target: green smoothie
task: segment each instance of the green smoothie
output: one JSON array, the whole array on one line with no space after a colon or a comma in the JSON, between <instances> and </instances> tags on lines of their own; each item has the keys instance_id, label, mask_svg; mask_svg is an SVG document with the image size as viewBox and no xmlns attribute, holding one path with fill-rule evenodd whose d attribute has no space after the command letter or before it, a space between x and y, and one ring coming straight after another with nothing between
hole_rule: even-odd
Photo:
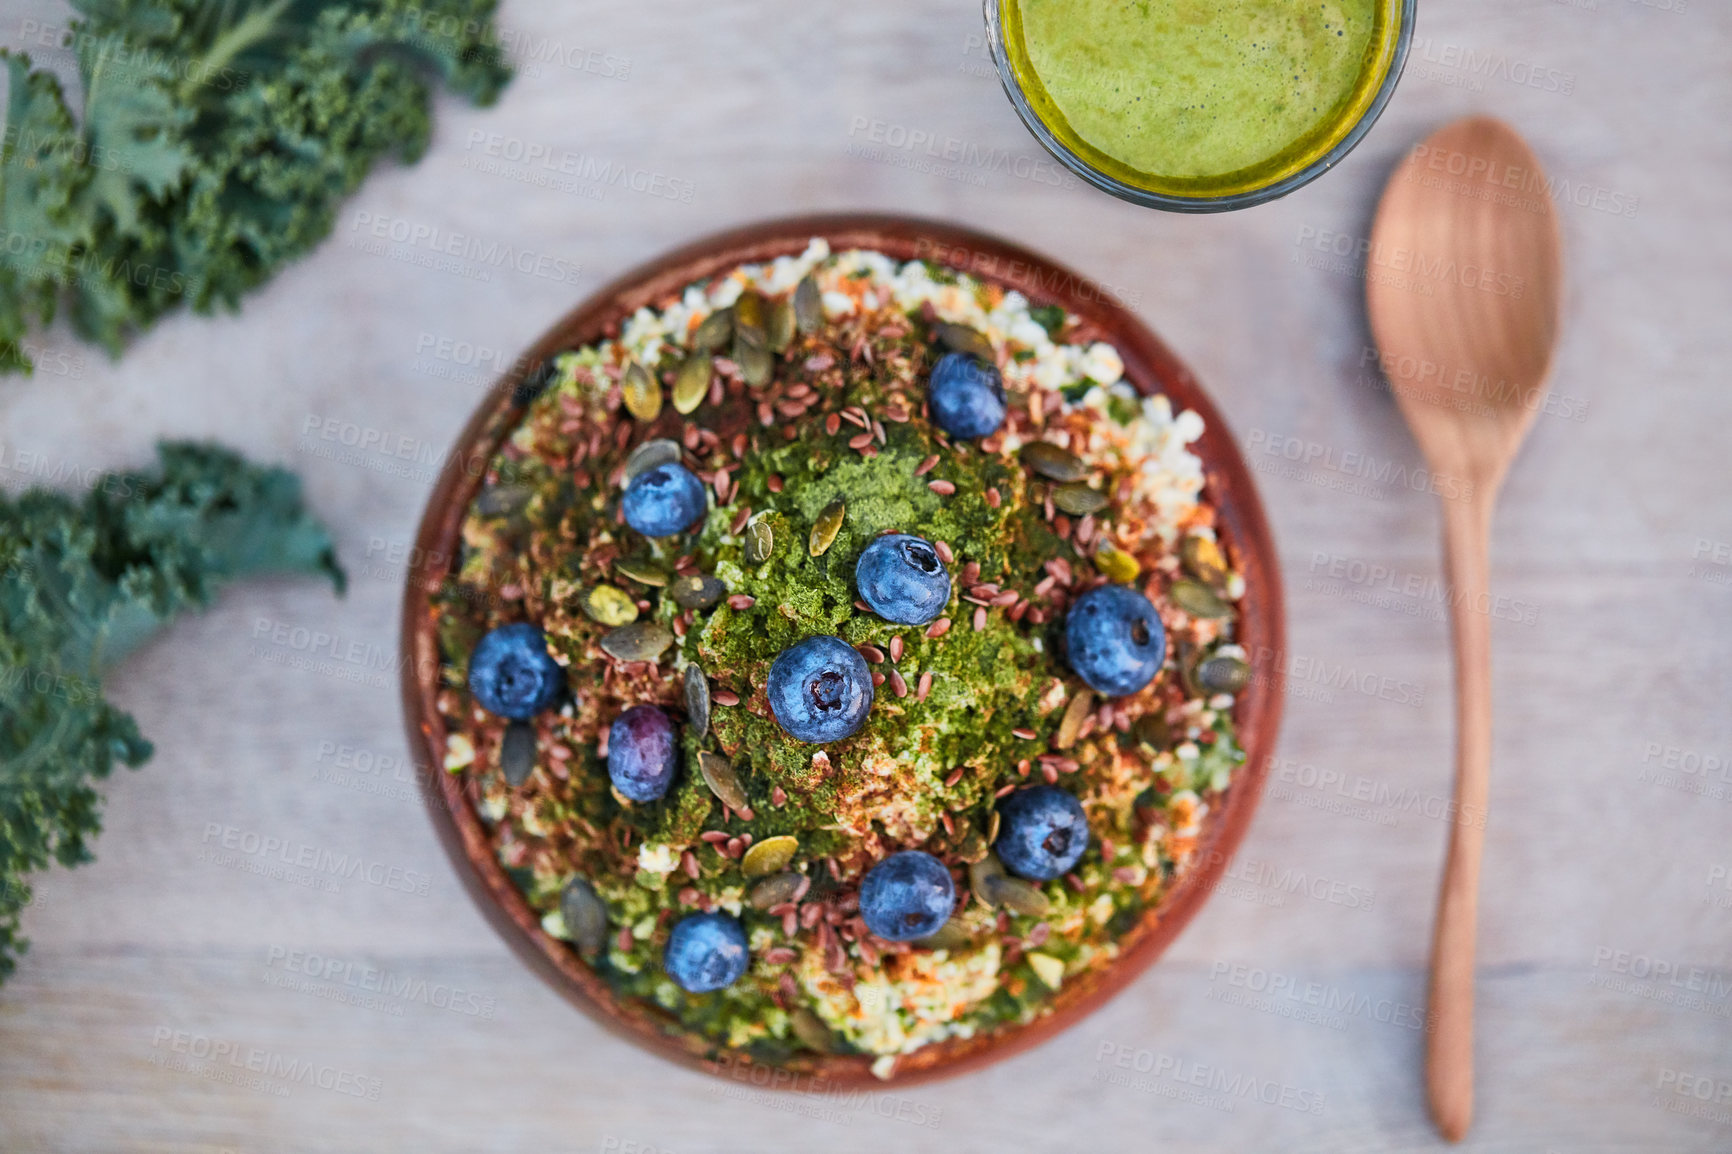
<instances>
[{"instance_id":1,"label":"green smoothie","mask_svg":"<svg viewBox=\"0 0 1732 1154\"><path fill-rule=\"evenodd\" d=\"M1031 109L1061 143L1093 167L1127 185L1165 195L1215 197L1263 188L1307 167L1347 135L1372 103L1393 61L1399 9L1387 0L999 0L1006 55Z\"/></svg>"}]
</instances>

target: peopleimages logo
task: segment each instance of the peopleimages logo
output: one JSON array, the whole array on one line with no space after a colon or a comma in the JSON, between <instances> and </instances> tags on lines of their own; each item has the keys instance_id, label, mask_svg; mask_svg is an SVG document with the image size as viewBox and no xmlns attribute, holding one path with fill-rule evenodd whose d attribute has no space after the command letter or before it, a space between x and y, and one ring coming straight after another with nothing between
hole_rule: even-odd
<instances>
[{"instance_id":1,"label":"peopleimages logo","mask_svg":"<svg viewBox=\"0 0 1732 1154\"><path fill-rule=\"evenodd\" d=\"M151 1064L195 1075L209 1080L242 1085L286 1098L294 1085L308 1085L372 1102L381 1099L382 1080L330 1065L297 1059L260 1047L244 1047L230 1040L159 1026L153 1030Z\"/></svg>"},{"instance_id":2,"label":"peopleimages logo","mask_svg":"<svg viewBox=\"0 0 1732 1154\"><path fill-rule=\"evenodd\" d=\"M342 1001L350 1000L349 995L359 995L366 1005L365 995L374 994L408 1003L419 1003L449 1012L491 1020L496 1015L496 998L442 983L403 975L384 968L272 944L267 953L267 968L281 973L267 975L267 983ZM296 982L292 974L312 980L305 983ZM392 1006L388 1012L400 1013L400 1007Z\"/></svg>"},{"instance_id":3,"label":"peopleimages logo","mask_svg":"<svg viewBox=\"0 0 1732 1154\"><path fill-rule=\"evenodd\" d=\"M431 874L314 846L302 842L266 835L217 822L207 822L203 833L204 851L220 864L226 864L210 851L213 846L234 855L282 866L307 870L334 880L359 880L391 890L424 897L429 891Z\"/></svg>"},{"instance_id":4,"label":"peopleimages logo","mask_svg":"<svg viewBox=\"0 0 1732 1154\"><path fill-rule=\"evenodd\" d=\"M1182 1088L1194 1088L1219 1096L1229 1113L1238 1101L1248 1100L1319 1116L1324 1112L1325 1095L1319 1091L1290 1085L1283 1082L1230 1071L1222 1067L1185 1060L1162 1053L1103 1040L1097 1050L1094 1080L1186 1101ZM1148 1080L1133 1079L1114 1073L1117 1069L1151 1076ZM1164 1079L1176 1084L1170 1089L1159 1084ZM1206 1100L1196 1104L1211 1105Z\"/></svg>"}]
</instances>

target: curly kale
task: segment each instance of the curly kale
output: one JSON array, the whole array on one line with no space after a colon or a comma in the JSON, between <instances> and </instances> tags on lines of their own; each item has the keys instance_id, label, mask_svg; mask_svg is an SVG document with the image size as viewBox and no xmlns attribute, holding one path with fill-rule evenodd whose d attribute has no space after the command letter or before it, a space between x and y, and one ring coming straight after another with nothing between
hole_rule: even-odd
<instances>
[{"instance_id":1,"label":"curly kale","mask_svg":"<svg viewBox=\"0 0 1732 1154\"><path fill-rule=\"evenodd\" d=\"M100 797L90 783L109 774L115 763L137 768L153 752L132 718L103 700L100 674L185 609L208 606L221 583L250 574L281 571L324 574L342 591L345 580L328 533L303 509L298 478L284 470L254 466L228 450L207 445L164 443L159 467L147 473L104 474L82 500L39 488L12 499L0 494L0 980L10 973L25 943L18 933L20 912L32 899L23 875L57 862L69 867L92 859L87 841L100 830Z\"/></svg>"},{"instance_id":2,"label":"curly kale","mask_svg":"<svg viewBox=\"0 0 1732 1154\"><path fill-rule=\"evenodd\" d=\"M1 49L10 92L5 135L0 147L0 372L31 369L23 340L64 304L78 333L117 356L127 337L184 303L201 313L238 308L239 299L330 234L339 205L387 152L408 163L419 159L430 137L429 82L438 79L477 104L489 105L509 78L492 21L494 0L72 0L84 18L70 22L65 38L76 55L85 98L80 119L69 111L58 78Z\"/></svg>"}]
</instances>

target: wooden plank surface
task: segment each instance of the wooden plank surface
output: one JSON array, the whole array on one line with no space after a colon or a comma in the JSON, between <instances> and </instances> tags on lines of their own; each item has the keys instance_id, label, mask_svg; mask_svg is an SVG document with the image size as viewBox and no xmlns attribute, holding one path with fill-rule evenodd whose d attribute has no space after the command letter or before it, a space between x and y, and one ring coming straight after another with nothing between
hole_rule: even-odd
<instances>
[{"instance_id":1,"label":"wooden plank surface","mask_svg":"<svg viewBox=\"0 0 1732 1154\"><path fill-rule=\"evenodd\" d=\"M310 583L253 583L138 654L112 682L158 748L152 763L113 781L95 865L45 876L24 925L36 944L0 997L0 1150L113 1152L930 1150L1399 1151L1438 1149L1424 1115L1415 1017L1447 817L1451 717L1446 629L1437 603L1406 591L1438 576L1436 499L1403 483L1285 459L1294 444L1416 468L1420 462L1368 355L1357 248L1386 173L1408 145L1454 115L1490 111L1524 132L1559 185L1569 283L1554 412L1542 416L1508 483L1494 531L1493 585L1513 606L1493 624L1498 713L1481 929L1479 1120L1465 1148L1499 1153L1732 1150L1732 768L1732 726L1732 510L1728 466L1732 143L1732 10L1712 0L1426 0L1410 70L1381 124L1337 171L1284 201L1240 214L1191 219L1138 210L1060 180L1010 111L981 48L973 3L538 5L509 0L503 16L526 70L492 111L441 103L437 140L418 168L381 171L342 212L336 236L230 318L171 320L112 365L54 330L70 371L0 385L0 484L145 461L157 436L213 436L300 469L354 576L342 602ZM1289 582L1291 699L1271 789L1233 877L1160 966L1107 1008L1048 1046L965 1080L842 1100L710 1080L666 1066L603 1035L522 969L469 904L418 806L389 669L362 660L305 668L305 653L270 639L276 623L322 630L390 657L405 550L441 454L494 374L477 345L511 356L592 288L670 245L769 213L883 208L963 220L1055 255L1129 299L1211 388L1261 478ZM259 837L378 862L385 884L270 875L223 843ZM494 133L501 152L532 144L644 173L645 193L486 169ZM380 219L513 247L525 272L470 259L435 268L433 245L371 241ZM875 121L957 143L954 163L872 143ZM35 0L0 5L0 43L66 13ZM1269 883L1288 869L1340 884L1355 900L1314 900ZM1273 1087L1273 1103L1210 1093L1216 1076ZM395 974L403 995L356 993L367 966ZM369 430L407 455L343 446Z\"/></svg>"}]
</instances>

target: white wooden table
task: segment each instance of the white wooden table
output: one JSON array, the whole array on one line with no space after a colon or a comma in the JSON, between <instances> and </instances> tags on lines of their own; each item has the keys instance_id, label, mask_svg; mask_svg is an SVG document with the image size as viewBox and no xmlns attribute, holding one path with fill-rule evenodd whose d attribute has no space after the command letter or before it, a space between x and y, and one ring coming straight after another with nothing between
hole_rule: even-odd
<instances>
[{"instance_id":1,"label":"white wooden table","mask_svg":"<svg viewBox=\"0 0 1732 1154\"><path fill-rule=\"evenodd\" d=\"M379 172L343 212L337 235L228 319L173 319L112 365L53 331L71 372L0 383L0 478L16 489L36 470L141 464L158 436L215 437L300 470L354 577L345 601L310 581L250 584L142 652L113 677L113 694L158 745L153 762L112 782L95 865L46 875L25 924L36 945L0 995L0 1150L117 1152L1110 1150L1364 1152L1438 1149L1424 1112L1416 1022L1449 793L1451 711L1446 626L1421 586L1438 575L1436 499L1376 470L1420 463L1369 357L1356 243L1366 232L1382 179L1407 146L1452 116L1491 111L1526 133L1558 186L1570 274L1555 412L1541 418L1509 481L1495 529L1493 583L1516 606L1495 625L1498 720L1481 931L1479 1115L1467 1148L1501 1153L1732 1150L1732 506L1728 186L1732 181L1732 13L1721 0L1426 0L1409 73L1380 125L1339 170L1278 204L1210 219L1160 215L1059 182L1004 100L981 47L979 6L968 2L533 4L509 0L502 21L533 61L492 111L441 102L437 141L418 168ZM1291 696L1273 781L1235 875L1163 962L1107 1008L1041 1049L965 1079L856 1099L774 1096L671 1068L603 1034L521 967L469 903L415 799L391 666L402 563L434 466L495 372L484 348L508 359L594 286L669 246L768 214L858 207L964 220L1055 255L1126 295L1212 389L1261 477L1289 583ZM620 186L530 184L476 163L532 145L642 174ZM265 843L363 857L385 882L314 887L256 871ZM272 639L277 624L326 631L379 656L301 669L302 650ZM522 268L421 265L453 233L523 253ZM950 164L872 144L873 121L957 145ZM65 16L58 3L9 5L0 35ZM372 244L378 220L438 231L442 241ZM1254 1079L1260 1096L1221 1100L1221 1081ZM281 1093L289 1062L316 1072ZM1294 445L1325 463L1293 469Z\"/></svg>"}]
</instances>

